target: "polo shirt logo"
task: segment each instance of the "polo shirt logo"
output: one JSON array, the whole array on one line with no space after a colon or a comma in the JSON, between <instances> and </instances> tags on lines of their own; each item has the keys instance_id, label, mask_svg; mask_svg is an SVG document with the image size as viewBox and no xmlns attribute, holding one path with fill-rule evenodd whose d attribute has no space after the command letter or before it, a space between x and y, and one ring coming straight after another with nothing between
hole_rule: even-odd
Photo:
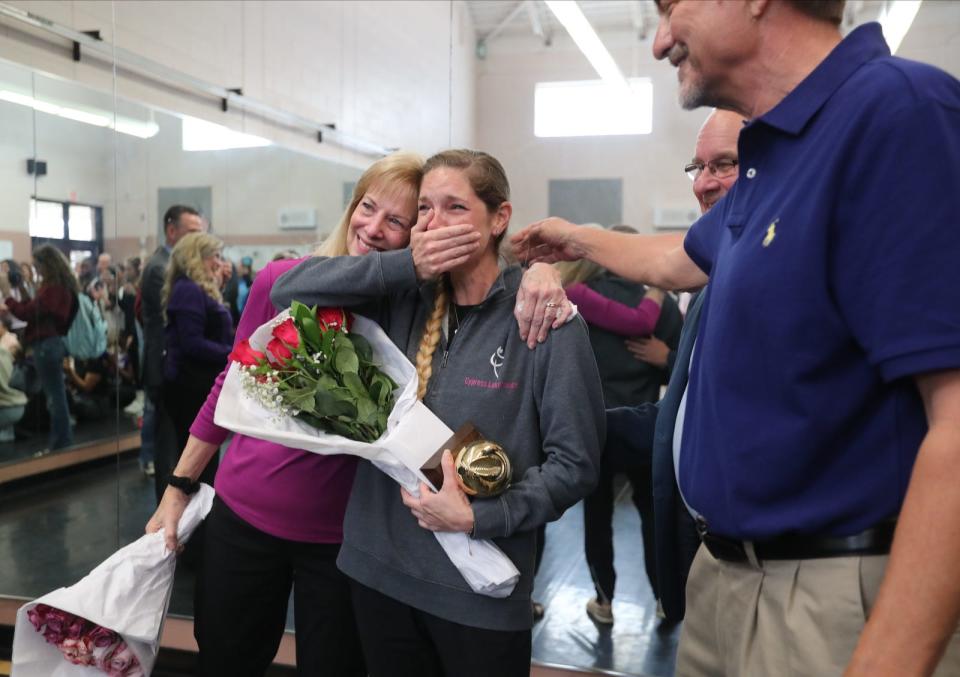
<instances>
[{"instance_id":1,"label":"polo shirt logo","mask_svg":"<svg viewBox=\"0 0 960 677\"><path fill-rule=\"evenodd\" d=\"M773 241L776 235L776 225L779 221L779 217L772 222L768 226L766 230L766 234L762 242L762 246L765 248L769 246Z\"/></svg>"}]
</instances>

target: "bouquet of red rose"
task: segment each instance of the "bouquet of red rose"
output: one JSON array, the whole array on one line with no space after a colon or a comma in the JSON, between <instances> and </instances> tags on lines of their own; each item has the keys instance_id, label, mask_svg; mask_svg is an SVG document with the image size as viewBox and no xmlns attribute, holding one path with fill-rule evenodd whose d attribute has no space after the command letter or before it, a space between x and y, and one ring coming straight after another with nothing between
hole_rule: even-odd
<instances>
[{"instance_id":1,"label":"bouquet of red rose","mask_svg":"<svg viewBox=\"0 0 960 677\"><path fill-rule=\"evenodd\" d=\"M55 646L69 663L96 668L112 677L142 677L144 672L136 656L123 639L115 632L81 617L44 604L38 604L27 611L28 620L47 642Z\"/></svg>"},{"instance_id":2,"label":"bouquet of red rose","mask_svg":"<svg viewBox=\"0 0 960 677\"><path fill-rule=\"evenodd\" d=\"M291 307L260 327L236 346L218 398L214 422L224 429L280 445L319 454L349 454L370 460L375 466L413 494L419 492L421 482L431 485L421 467L454 433L416 397L417 377L415 368L377 323L358 315L354 317L340 309L315 309L294 301ZM509 558L491 541L470 539L465 533L433 532L437 540L474 592L500 598L511 595L520 574Z\"/></svg>"},{"instance_id":3,"label":"bouquet of red rose","mask_svg":"<svg viewBox=\"0 0 960 677\"><path fill-rule=\"evenodd\" d=\"M349 333L354 317L342 309L308 307L294 301L288 315L274 326L264 352L255 350L248 340L241 341L230 355L230 360L240 363L244 390L265 408L278 414L296 417L312 426L356 441L373 442L385 432L389 415L394 405L397 383L374 363L372 346L361 335Z\"/></svg>"}]
</instances>

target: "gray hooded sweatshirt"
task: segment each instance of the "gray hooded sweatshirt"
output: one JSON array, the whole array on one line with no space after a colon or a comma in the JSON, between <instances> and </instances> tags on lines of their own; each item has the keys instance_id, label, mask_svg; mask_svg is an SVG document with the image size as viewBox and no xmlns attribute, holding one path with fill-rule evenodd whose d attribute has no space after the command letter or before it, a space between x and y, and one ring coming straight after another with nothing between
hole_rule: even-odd
<instances>
[{"instance_id":1,"label":"gray hooded sweatshirt","mask_svg":"<svg viewBox=\"0 0 960 677\"><path fill-rule=\"evenodd\" d=\"M512 486L498 497L472 500L476 538L492 539L521 571L521 578L509 598L497 599L473 593L429 531L422 528L401 501L399 485L366 461L359 465L344 521L344 539L337 565L351 578L390 597L444 619L469 626L499 630L527 630L533 625L530 598L533 582L537 527L559 518L563 512L591 491L597 482L600 453L605 433L604 405L599 377L585 325L580 318L552 332L546 342L531 351L520 338L513 310L522 271L516 267L502 270L483 302L460 318L460 327L452 341L442 338L433 359L433 371L424 402L451 430L470 420L484 436L502 445L512 461ZM378 322L394 342L414 361L424 326L434 304L434 283L419 284L409 249L357 257L310 258L277 279L270 297L279 310L296 300L311 305L347 307Z\"/></svg>"}]
</instances>

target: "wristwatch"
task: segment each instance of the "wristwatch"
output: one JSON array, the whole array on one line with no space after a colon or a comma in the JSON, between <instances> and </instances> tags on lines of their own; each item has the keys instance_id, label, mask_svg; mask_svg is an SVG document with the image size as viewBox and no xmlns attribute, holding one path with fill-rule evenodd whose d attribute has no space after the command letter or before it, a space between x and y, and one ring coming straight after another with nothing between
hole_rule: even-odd
<instances>
[{"instance_id":1,"label":"wristwatch","mask_svg":"<svg viewBox=\"0 0 960 677\"><path fill-rule=\"evenodd\" d=\"M167 480L167 484L180 490L188 496L197 492L200 487L200 483L194 481L187 477L178 476L171 474Z\"/></svg>"}]
</instances>

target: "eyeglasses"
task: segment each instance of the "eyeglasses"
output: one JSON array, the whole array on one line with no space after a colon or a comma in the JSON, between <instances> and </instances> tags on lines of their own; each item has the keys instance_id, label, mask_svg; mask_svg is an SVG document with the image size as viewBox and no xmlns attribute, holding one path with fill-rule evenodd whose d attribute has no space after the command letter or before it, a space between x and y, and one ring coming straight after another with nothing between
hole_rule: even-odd
<instances>
[{"instance_id":1,"label":"eyeglasses","mask_svg":"<svg viewBox=\"0 0 960 677\"><path fill-rule=\"evenodd\" d=\"M736 173L738 164L737 160L729 159L718 159L707 163L697 162L693 162L688 164L684 167L684 171L691 181L696 181L703 171L706 168L713 177L720 179L729 177Z\"/></svg>"}]
</instances>

